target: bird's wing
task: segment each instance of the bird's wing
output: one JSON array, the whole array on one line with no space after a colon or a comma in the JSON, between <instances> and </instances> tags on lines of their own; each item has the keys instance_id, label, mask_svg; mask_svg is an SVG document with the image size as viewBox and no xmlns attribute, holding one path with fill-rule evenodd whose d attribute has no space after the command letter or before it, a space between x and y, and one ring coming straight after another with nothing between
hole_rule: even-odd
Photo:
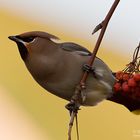
<instances>
[{"instance_id":1,"label":"bird's wing","mask_svg":"<svg viewBox=\"0 0 140 140\"><path fill-rule=\"evenodd\" d=\"M80 55L87 56L91 55L91 52L85 48L77 44L69 42L65 42L67 43L63 43L60 45L60 49L61 48L66 51L75 52Z\"/></svg>"}]
</instances>

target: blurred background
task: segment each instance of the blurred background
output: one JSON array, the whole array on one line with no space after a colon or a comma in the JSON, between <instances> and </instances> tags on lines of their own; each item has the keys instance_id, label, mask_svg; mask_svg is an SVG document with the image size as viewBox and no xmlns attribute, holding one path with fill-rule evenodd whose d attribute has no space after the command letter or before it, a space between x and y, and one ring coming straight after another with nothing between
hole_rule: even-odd
<instances>
[{"instance_id":1,"label":"blurred background","mask_svg":"<svg viewBox=\"0 0 140 140\"><path fill-rule=\"evenodd\" d=\"M39 30L48 32L57 36L63 41L72 41L84 46L92 51L93 49L99 33L98 33L93 36L91 34L95 26L103 20L112 4L114 0L55 0L30 0L26 1L22 0L0 0L0 66L1 64L0 73L0 140L67 140L67 133L69 118L68 112L64 107L67 102L51 94L49 94L36 83L26 69L17 49L16 45L7 38L8 36L22 33L28 31ZM139 6L140 2L139 0L128 0L126 1L121 1L112 18L107 29L106 33L98 53L98 56L106 62L113 71L122 70L131 60L133 52L140 40L140 15L139 17L140 10ZM80 140L90 140L94 139L99 140L103 139L112 140L131 140L140 139L140 116L130 113L125 107L108 101L104 101L97 106L87 108L82 106L79 114ZM75 127L73 130L73 139L76 139Z\"/></svg>"}]
</instances>

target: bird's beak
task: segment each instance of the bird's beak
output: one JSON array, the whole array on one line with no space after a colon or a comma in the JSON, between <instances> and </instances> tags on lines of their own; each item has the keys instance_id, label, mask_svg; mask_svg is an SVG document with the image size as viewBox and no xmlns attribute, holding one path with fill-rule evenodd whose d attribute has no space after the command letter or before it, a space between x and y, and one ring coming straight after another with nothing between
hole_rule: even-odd
<instances>
[{"instance_id":1,"label":"bird's beak","mask_svg":"<svg viewBox=\"0 0 140 140\"><path fill-rule=\"evenodd\" d=\"M9 36L8 38L13 41L16 42L21 56L24 61L27 57L28 51L28 50L26 46L27 46L27 43L22 40L16 36Z\"/></svg>"},{"instance_id":2,"label":"bird's beak","mask_svg":"<svg viewBox=\"0 0 140 140\"><path fill-rule=\"evenodd\" d=\"M19 40L16 36L9 36L8 38L11 40L16 42L20 42L20 38Z\"/></svg>"},{"instance_id":3,"label":"bird's beak","mask_svg":"<svg viewBox=\"0 0 140 140\"><path fill-rule=\"evenodd\" d=\"M18 36L9 36L8 38L13 41L17 43L21 43L25 46L28 44L26 43L22 40L18 38L16 37Z\"/></svg>"}]
</instances>

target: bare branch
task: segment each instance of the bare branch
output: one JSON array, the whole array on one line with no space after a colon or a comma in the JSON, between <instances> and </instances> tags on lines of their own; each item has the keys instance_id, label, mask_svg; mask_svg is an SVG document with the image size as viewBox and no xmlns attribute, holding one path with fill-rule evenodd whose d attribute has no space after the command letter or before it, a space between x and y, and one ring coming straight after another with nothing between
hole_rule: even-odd
<instances>
[{"instance_id":1,"label":"bare branch","mask_svg":"<svg viewBox=\"0 0 140 140\"><path fill-rule=\"evenodd\" d=\"M81 100L82 97L81 92L82 90L86 88L85 84L88 76L88 71L85 71L83 74L83 75L80 81L78 86L76 87L75 92L69 104L73 103L73 102L75 103L72 110L69 110L71 115L71 117L69 125L68 136L68 140L71 140L71 133L74 120L74 119L76 116L78 112L79 108L79 102L80 100L83 101L83 99ZM87 64L88 64L90 68L91 67L94 61L99 48L104 35L108 24L110 19L112 16L118 4L119 4L120 0L115 0L115 1L112 6L107 15L101 24L97 25L93 32L94 33L101 29L101 31L97 41L91 57L90 58ZM74 108L76 107L78 106L78 108Z\"/></svg>"}]
</instances>

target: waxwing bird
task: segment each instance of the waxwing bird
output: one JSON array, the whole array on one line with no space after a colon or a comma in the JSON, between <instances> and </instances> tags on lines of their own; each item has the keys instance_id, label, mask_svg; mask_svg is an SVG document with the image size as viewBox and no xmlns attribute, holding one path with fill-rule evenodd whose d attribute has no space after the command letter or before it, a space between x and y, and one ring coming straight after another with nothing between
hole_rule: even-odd
<instances>
[{"instance_id":1,"label":"waxwing bird","mask_svg":"<svg viewBox=\"0 0 140 140\"><path fill-rule=\"evenodd\" d=\"M16 42L22 59L26 66L29 71L38 84L39 84L48 91L53 94L66 100L70 101L74 93L75 89L79 82L83 73L82 67L89 59L92 53L85 48L77 44L69 42L60 43L56 43L53 39L60 39L55 36L45 32L37 31L32 31L34 32L29 32L14 36L9 36L9 39ZM114 76L113 76L111 71L107 65L100 59L96 58L93 65L93 72L89 73L88 79L87 79L85 92L86 96L85 101L80 105L91 106L96 105L96 104L109 97L113 94L112 88L114 84L115 80Z\"/></svg>"}]
</instances>

